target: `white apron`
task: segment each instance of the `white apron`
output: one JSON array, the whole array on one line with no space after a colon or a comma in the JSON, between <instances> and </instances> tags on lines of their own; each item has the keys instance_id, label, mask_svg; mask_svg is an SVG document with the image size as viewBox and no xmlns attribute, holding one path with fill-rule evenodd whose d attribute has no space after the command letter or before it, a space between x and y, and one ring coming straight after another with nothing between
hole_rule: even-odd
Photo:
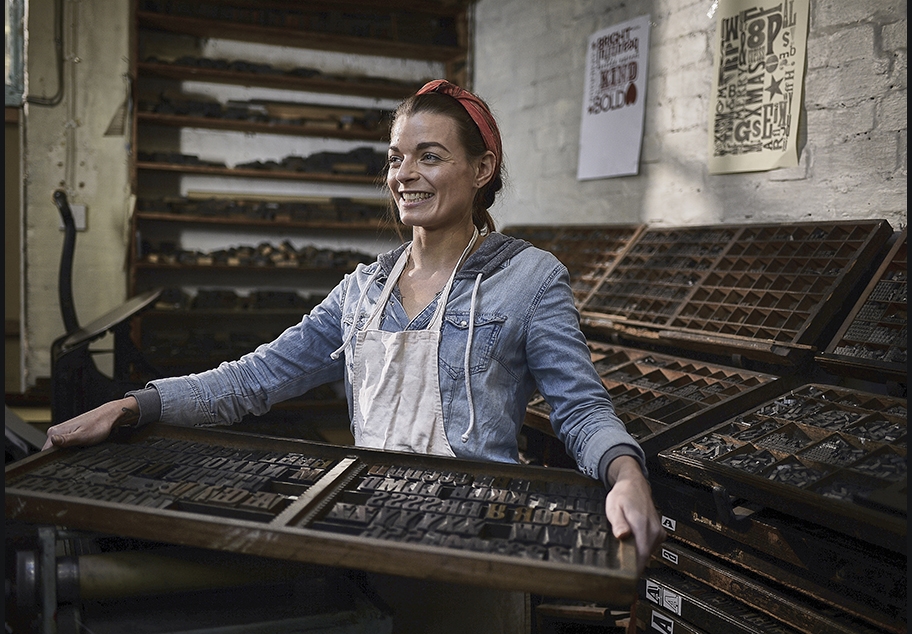
<instances>
[{"instance_id":1,"label":"white apron","mask_svg":"<svg viewBox=\"0 0 912 634\"><path fill-rule=\"evenodd\" d=\"M438 369L439 342L445 307L456 273L477 240L477 229L440 294L435 311L427 329L390 332L380 330L379 325L385 307L409 257L411 245L403 251L392 270L374 310L363 329L357 333L353 359L352 391L353 399L353 429L356 446L455 457L444 428Z\"/></svg>"}]
</instances>

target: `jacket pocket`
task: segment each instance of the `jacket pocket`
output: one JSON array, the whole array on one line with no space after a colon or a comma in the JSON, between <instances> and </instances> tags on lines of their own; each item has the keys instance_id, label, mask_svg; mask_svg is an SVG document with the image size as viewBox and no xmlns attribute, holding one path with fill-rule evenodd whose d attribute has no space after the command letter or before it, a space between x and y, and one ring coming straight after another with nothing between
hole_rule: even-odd
<instances>
[{"instance_id":1,"label":"jacket pocket","mask_svg":"<svg viewBox=\"0 0 912 634\"><path fill-rule=\"evenodd\" d=\"M447 312L441 329L440 356L441 366L453 380L463 377L466 347L469 342L469 312ZM507 318L504 314L494 313L476 313L472 333L470 364L470 374L476 374L485 371L488 367L499 336Z\"/></svg>"}]
</instances>

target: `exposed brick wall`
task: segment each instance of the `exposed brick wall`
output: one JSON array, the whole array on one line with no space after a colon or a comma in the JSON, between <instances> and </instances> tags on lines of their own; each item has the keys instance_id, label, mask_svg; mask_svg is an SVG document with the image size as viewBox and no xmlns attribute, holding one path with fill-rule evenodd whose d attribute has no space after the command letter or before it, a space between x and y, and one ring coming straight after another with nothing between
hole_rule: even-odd
<instances>
[{"instance_id":1,"label":"exposed brick wall","mask_svg":"<svg viewBox=\"0 0 912 634\"><path fill-rule=\"evenodd\" d=\"M885 218L896 228L906 224L907 129L906 118L906 2L896 0L817 0L811 1L805 91L807 141L797 167L758 173L710 175L707 170L707 130L712 78L715 19L707 17L712 1L673 0L633 2L616 0L479 0L475 8L474 88L494 107L504 133L510 184L494 215L500 226L519 223L643 223L668 225ZM644 136L639 175L589 181L575 180L584 82L586 40L595 31L647 13L652 19Z\"/></svg>"}]
</instances>

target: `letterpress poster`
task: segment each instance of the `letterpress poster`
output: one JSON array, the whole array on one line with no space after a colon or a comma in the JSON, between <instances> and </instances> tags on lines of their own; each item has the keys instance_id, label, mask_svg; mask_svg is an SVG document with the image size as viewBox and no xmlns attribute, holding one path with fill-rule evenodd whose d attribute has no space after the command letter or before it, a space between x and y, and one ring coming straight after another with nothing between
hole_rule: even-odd
<instances>
[{"instance_id":1,"label":"letterpress poster","mask_svg":"<svg viewBox=\"0 0 912 634\"><path fill-rule=\"evenodd\" d=\"M643 16L596 32L588 39L585 87L580 136L578 180L602 178L637 174L642 143L649 43L649 16Z\"/></svg>"},{"instance_id":2,"label":"letterpress poster","mask_svg":"<svg viewBox=\"0 0 912 634\"><path fill-rule=\"evenodd\" d=\"M796 166L798 162L799 120L802 106L809 0L721 0L718 5L713 86L709 116L709 173L757 171Z\"/></svg>"}]
</instances>

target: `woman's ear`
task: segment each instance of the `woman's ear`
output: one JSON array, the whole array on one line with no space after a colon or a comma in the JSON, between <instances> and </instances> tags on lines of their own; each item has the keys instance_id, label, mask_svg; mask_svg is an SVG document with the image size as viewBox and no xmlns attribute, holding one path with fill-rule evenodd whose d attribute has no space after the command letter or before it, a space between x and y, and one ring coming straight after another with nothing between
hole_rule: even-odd
<instances>
[{"instance_id":1,"label":"woman's ear","mask_svg":"<svg viewBox=\"0 0 912 634\"><path fill-rule=\"evenodd\" d=\"M475 186L480 189L488 183L494 176L494 171L496 160L494 153L489 150L478 161L476 172Z\"/></svg>"}]
</instances>

